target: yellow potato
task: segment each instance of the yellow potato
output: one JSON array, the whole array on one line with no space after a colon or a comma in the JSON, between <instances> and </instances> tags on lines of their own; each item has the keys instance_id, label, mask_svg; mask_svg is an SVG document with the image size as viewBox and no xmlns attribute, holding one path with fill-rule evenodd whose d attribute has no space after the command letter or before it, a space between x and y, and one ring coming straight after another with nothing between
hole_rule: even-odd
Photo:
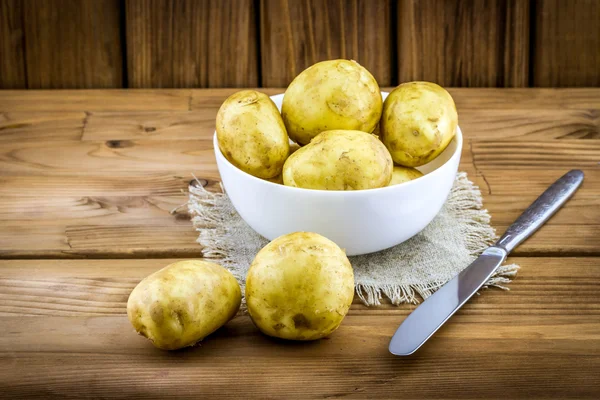
<instances>
[{"instance_id":1,"label":"yellow potato","mask_svg":"<svg viewBox=\"0 0 600 400\"><path fill-rule=\"evenodd\" d=\"M323 131L339 129L352 130L359 130L371 133L379 121L382 111L382 99L379 87L373 76L363 67L354 61L346 60L331 60L317 63L302 72L294 79L285 92L282 107L282 116L289 135L295 142L304 145L309 143L311 139Z\"/></svg>"},{"instance_id":2,"label":"yellow potato","mask_svg":"<svg viewBox=\"0 0 600 400\"><path fill-rule=\"evenodd\" d=\"M216 128L219 147L224 156L233 164L240 169L259 178L272 178L281 173L282 167L289 153L289 139L279 111L270 98L265 94L251 90L244 90L233 94L224 102L218 112L216 120Z\"/></svg>"},{"instance_id":3,"label":"yellow potato","mask_svg":"<svg viewBox=\"0 0 600 400\"><path fill-rule=\"evenodd\" d=\"M387 186L391 179L393 163L390 154L380 140L374 135L360 131L342 130L325 131L316 137L307 145L301 148L288 158L283 168L283 180L285 185L310 189L333 190L358 190L376 188Z\"/></svg>"},{"instance_id":4,"label":"yellow potato","mask_svg":"<svg viewBox=\"0 0 600 400\"><path fill-rule=\"evenodd\" d=\"M265 178L265 180L275 183L283 185L284 183L282 174L280 174L275 177L271 178ZM298 144L294 143L290 144L289 151L289 155L293 154L293 153L301 147Z\"/></svg>"},{"instance_id":5,"label":"yellow potato","mask_svg":"<svg viewBox=\"0 0 600 400\"><path fill-rule=\"evenodd\" d=\"M427 82L411 82L402 84L391 92L384 103L382 117L380 123L380 137L390 152L395 163L405 166L414 167L423 165L433 160L446 148L455 135L458 117L454 102L450 94L443 88L433 83Z\"/></svg>"},{"instance_id":6,"label":"yellow potato","mask_svg":"<svg viewBox=\"0 0 600 400\"><path fill-rule=\"evenodd\" d=\"M137 332L146 337L159 349L172 350L194 345L234 317L240 307L241 299L241 292L238 282L230 272L215 263L197 260L190 260L173 263L143 279L130 294L127 305L128 318Z\"/></svg>"},{"instance_id":7,"label":"yellow potato","mask_svg":"<svg viewBox=\"0 0 600 400\"><path fill-rule=\"evenodd\" d=\"M270 182L283 185L283 179L282 174L280 174L273 178L266 178L265 180L269 181Z\"/></svg>"},{"instance_id":8,"label":"yellow potato","mask_svg":"<svg viewBox=\"0 0 600 400\"><path fill-rule=\"evenodd\" d=\"M392 178L388 186L396 185L416 179L422 176L424 174L415 168L399 166L394 166L392 173Z\"/></svg>"},{"instance_id":9,"label":"yellow potato","mask_svg":"<svg viewBox=\"0 0 600 400\"><path fill-rule=\"evenodd\" d=\"M315 233L297 232L282 236L272 241L257 254L248 271L245 294L249 314L257 327L266 335L291 340L314 340L327 336L339 327L352 302L354 293L354 277L352 267L343 250L330 240Z\"/></svg>"}]
</instances>

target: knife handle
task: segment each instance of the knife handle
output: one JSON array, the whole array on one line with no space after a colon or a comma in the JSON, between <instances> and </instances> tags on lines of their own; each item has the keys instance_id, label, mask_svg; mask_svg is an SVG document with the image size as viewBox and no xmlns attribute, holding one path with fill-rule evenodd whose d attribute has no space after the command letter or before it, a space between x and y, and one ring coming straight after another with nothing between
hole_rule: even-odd
<instances>
[{"instance_id":1,"label":"knife handle","mask_svg":"<svg viewBox=\"0 0 600 400\"><path fill-rule=\"evenodd\" d=\"M503 248L509 253L542 226L575 192L583 182L584 174L581 170L571 170L560 178L535 200L507 230L497 242L496 246Z\"/></svg>"}]
</instances>

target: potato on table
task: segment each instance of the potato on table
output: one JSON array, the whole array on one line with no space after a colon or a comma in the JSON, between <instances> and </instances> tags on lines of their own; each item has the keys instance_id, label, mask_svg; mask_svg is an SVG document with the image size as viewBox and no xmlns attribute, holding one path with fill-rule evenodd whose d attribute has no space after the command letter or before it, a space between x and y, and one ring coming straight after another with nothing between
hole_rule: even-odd
<instances>
[{"instance_id":1,"label":"potato on table","mask_svg":"<svg viewBox=\"0 0 600 400\"><path fill-rule=\"evenodd\" d=\"M190 260L173 263L143 279L130 294L127 306L128 317L137 332L151 340L154 345L160 349L171 350L191 346L198 342L233 318L239 309L241 301L241 292L238 282L228 270L214 263L198 260Z\"/></svg>"},{"instance_id":2,"label":"potato on table","mask_svg":"<svg viewBox=\"0 0 600 400\"><path fill-rule=\"evenodd\" d=\"M389 150L395 163L403 166L414 167L423 165L435 159L448 145L455 135L458 117L454 102L450 94L444 89L436 84L428 82L411 82L402 84L391 92L384 103L383 112L380 123L380 138Z\"/></svg>"},{"instance_id":3,"label":"potato on table","mask_svg":"<svg viewBox=\"0 0 600 400\"><path fill-rule=\"evenodd\" d=\"M232 95L224 102L218 112L216 120L216 128L219 147L224 156L233 164L240 169L254 176L261 178L273 178L280 174L284 163L289 153L289 139L279 111L271 99L265 94L251 90L243 90Z\"/></svg>"},{"instance_id":4,"label":"potato on table","mask_svg":"<svg viewBox=\"0 0 600 400\"><path fill-rule=\"evenodd\" d=\"M285 92L282 107L282 115L288 134L293 141L303 145L308 144L310 140L323 131L340 129L353 130L359 130L371 133L379 121L382 111L382 98L378 84L372 75L363 67L354 61L346 60L331 60L317 63L302 72L294 79Z\"/></svg>"},{"instance_id":5,"label":"potato on table","mask_svg":"<svg viewBox=\"0 0 600 400\"><path fill-rule=\"evenodd\" d=\"M343 250L330 240L315 233L298 232L282 236L272 241L259 252L250 267L246 280L246 300L249 314L257 327L265 334L275 337L294 340L314 340L327 336L338 328L348 311L353 299L354 291L354 277L351 265Z\"/></svg>"},{"instance_id":6,"label":"potato on table","mask_svg":"<svg viewBox=\"0 0 600 400\"><path fill-rule=\"evenodd\" d=\"M307 145L294 152L284 164L283 179L284 185L310 189L333 190L356 190L376 188L387 186L391 179L393 163L390 154L380 140L374 135L360 131L342 130L325 131L316 137Z\"/></svg>"}]
</instances>

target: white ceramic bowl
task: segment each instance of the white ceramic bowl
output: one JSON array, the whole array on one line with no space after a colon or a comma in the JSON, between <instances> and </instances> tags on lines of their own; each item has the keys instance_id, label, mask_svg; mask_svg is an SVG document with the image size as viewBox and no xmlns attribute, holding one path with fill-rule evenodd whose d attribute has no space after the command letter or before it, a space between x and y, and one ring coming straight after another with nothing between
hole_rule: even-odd
<instances>
[{"instance_id":1,"label":"white ceramic bowl","mask_svg":"<svg viewBox=\"0 0 600 400\"><path fill-rule=\"evenodd\" d=\"M399 185L375 189L354 191L335 191L313 190L289 187L257 178L240 170L228 161L219 149L215 132L213 142L218 167L225 190L239 214L257 233L270 240L285 234L298 231L316 232L334 241L350 255L357 255L375 252L400 244L415 235L428 225L437 214L447 198L456 176L460 159L463 139L461 130L457 127L456 136L443 153L430 163L418 168L425 176ZM283 94L271 97L280 110ZM388 93L382 92L384 100Z\"/></svg>"}]
</instances>

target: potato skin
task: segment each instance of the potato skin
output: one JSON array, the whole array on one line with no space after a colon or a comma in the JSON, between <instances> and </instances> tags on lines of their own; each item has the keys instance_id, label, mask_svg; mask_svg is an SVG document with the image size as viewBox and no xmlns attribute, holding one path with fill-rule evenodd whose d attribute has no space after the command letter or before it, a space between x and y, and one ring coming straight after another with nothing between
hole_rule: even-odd
<instances>
[{"instance_id":1,"label":"potato skin","mask_svg":"<svg viewBox=\"0 0 600 400\"><path fill-rule=\"evenodd\" d=\"M337 329L348 311L353 299L354 291L354 276L351 264L343 251L335 243L317 233L298 232L282 236L272 241L257 254L248 271L245 294L249 314L257 327L266 335L291 340L314 340L327 336Z\"/></svg>"},{"instance_id":2,"label":"potato skin","mask_svg":"<svg viewBox=\"0 0 600 400\"><path fill-rule=\"evenodd\" d=\"M283 183L284 185L282 173L272 178L267 178L264 180L270 181L270 182L283 185ZM289 147L289 153L288 157L301 147L297 144L295 143L291 143Z\"/></svg>"},{"instance_id":3,"label":"potato skin","mask_svg":"<svg viewBox=\"0 0 600 400\"><path fill-rule=\"evenodd\" d=\"M375 188L387 186L391 179L393 164L390 154L380 140L374 135L360 131L342 130L334 130L321 133L307 145L301 148L290 156L284 165L283 174L284 185L310 189L331 190L358 190Z\"/></svg>"},{"instance_id":4,"label":"potato skin","mask_svg":"<svg viewBox=\"0 0 600 400\"><path fill-rule=\"evenodd\" d=\"M382 117L380 123L380 137L390 152L395 163L403 166L414 167L424 165L438 156L448 145L455 135L458 119L455 104L450 94L444 89L436 84L428 82L411 82L402 84L391 92L384 103Z\"/></svg>"},{"instance_id":5,"label":"potato skin","mask_svg":"<svg viewBox=\"0 0 600 400\"><path fill-rule=\"evenodd\" d=\"M270 182L283 185L283 179L282 174L280 174L273 178L264 179Z\"/></svg>"},{"instance_id":6,"label":"potato skin","mask_svg":"<svg viewBox=\"0 0 600 400\"><path fill-rule=\"evenodd\" d=\"M363 67L354 61L341 59L325 61L317 63L300 73L290 84L285 93L282 105L282 115L288 134L292 140L302 145L308 144L310 140L323 131L340 129L351 130L359 130L371 133L379 121L382 111L382 98L378 84L372 75Z\"/></svg>"},{"instance_id":7,"label":"potato skin","mask_svg":"<svg viewBox=\"0 0 600 400\"><path fill-rule=\"evenodd\" d=\"M137 332L151 340L155 347L166 350L173 350L193 345L223 325L235 316L241 304L241 292L238 282L229 271L217 264L199 260L189 260L174 263L150 275L141 281L130 294L127 306L128 317Z\"/></svg>"},{"instance_id":8,"label":"potato skin","mask_svg":"<svg viewBox=\"0 0 600 400\"><path fill-rule=\"evenodd\" d=\"M289 153L289 139L279 111L271 99L265 94L251 90L242 90L232 95L223 103L218 112L216 120L216 128L219 147L224 156L235 166L252 175L261 178L272 178L280 174L284 163Z\"/></svg>"},{"instance_id":9,"label":"potato skin","mask_svg":"<svg viewBox=\"0 0 600 400\"><path fill-rule=\"evenodd\" d=\"M424 174L415 168L399 166L394 166L392 174L392 178L388 186L396 185L416 179L422 176Z\"/></svg>"}]
</instances>

